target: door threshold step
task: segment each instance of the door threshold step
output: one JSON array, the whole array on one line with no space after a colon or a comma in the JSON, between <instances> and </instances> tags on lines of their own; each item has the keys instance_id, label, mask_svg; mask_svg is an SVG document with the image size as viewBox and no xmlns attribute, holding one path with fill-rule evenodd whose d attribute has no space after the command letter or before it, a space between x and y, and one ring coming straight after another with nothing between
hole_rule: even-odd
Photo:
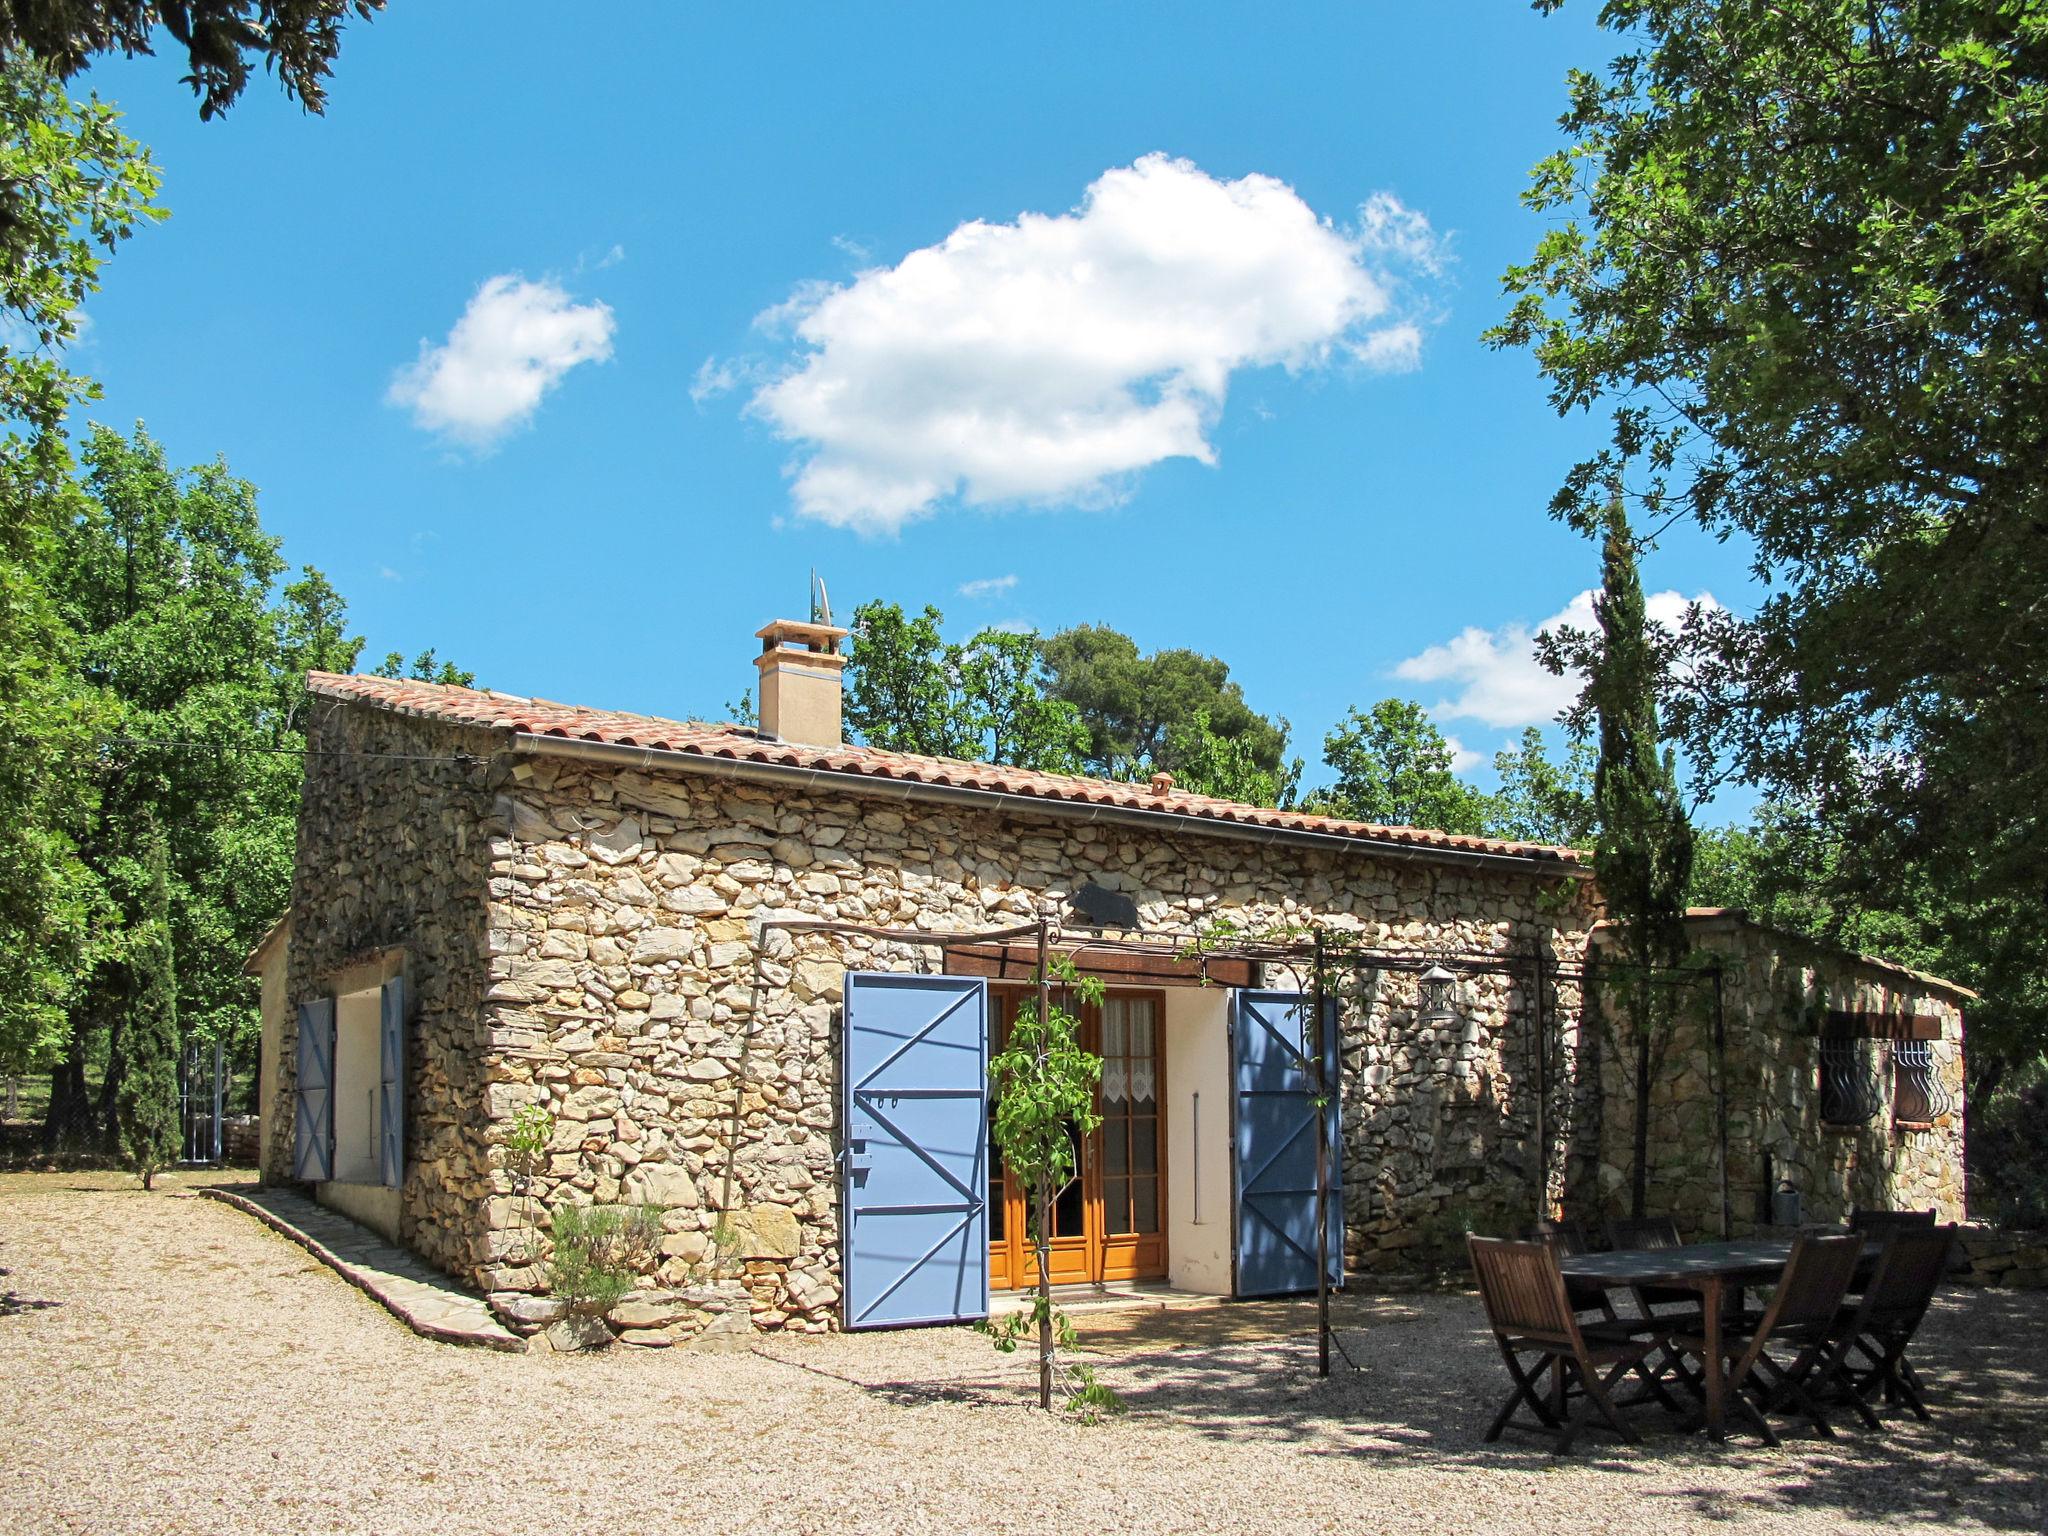
<instances>
[{"instance_id":1,"label":"door threshold step","mask_svg":"<svg viewBox=\"0 0 2048 1536\"><path fill-rule=\"evenodd\" d=\"M1070 1315L1110 1311L1163 1310L1218 1305L1230 1299L1224 1296L1174 1289L1162 1284L1114 1283L1102 1285L1084 1284L1055 1285L1050 1291L1056 1307ZM1029 1310L1035 1294L1032 1290L995 1292L991 1298L991 1315L1000 1316Z\"/></svg>"}]
</instances>

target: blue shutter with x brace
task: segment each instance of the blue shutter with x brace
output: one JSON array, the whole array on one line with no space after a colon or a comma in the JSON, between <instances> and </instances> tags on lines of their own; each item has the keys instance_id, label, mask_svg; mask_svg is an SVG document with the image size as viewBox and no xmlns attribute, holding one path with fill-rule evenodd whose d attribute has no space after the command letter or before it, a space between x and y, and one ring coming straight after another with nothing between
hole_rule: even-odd
<instances>
[{"instance_id":1,"label":"blue shutter with x brace","mask_svg":"<svg viewBox=\"0 0 2048 1536\"><path fill-rule=\"evenodd\" d=\"M402 974L383 983L380 996L379 1165L381 1184L395 1189L402 1185L404 1168L404 1082L406 983Z\"/></svg>"},{"instance_id":2,"label":"blue shutter with x brace","mask_svg":"<svg viewBox=\"0 0 2048 1536\"><path fill-rule=\"evenodd\" d=\"M1315 1166L1318 1118L1328 1151L1328 1249L1331 1283L1340 1285L1344 1271L1339 1128L1339 1014L1334 1002L1327 1003L1322 1042L1328 1101L1320 1118L1310 1097L1313 1079L1303 1045L1310 1000L1302 993L1246 990L1234 994L1232 1018L1237 1204L1235 1294L1242 1297L1299 1293L1316 1288Z\"/></svg>"},{"instance_id":3,"label":"blue shutter with x brace","mask_svg":"<svg viewBox=\"0 0 2048 1536\"><path fill-rule=\"evenodd\" d=\"M297 1013L296 1069L293 1177L306 1182L332 1179L334 1146L333 1071L335 1036L335 1002L330 996L300 1004Z\"/></svg>"},{"instance_id":4,"label":"blue shutter with x brace","mask_svg":"<svg viewBox=\"0 0 2048 1536\"><path fill-rule=\"evenodd\" d=\"M850 972L846 978L844 1020L843 1267L845 1324L849 1329L958 1322L985 1317L988 1309L987 1168L987 992L979 978Z\"/></svg>"}]
</instances>

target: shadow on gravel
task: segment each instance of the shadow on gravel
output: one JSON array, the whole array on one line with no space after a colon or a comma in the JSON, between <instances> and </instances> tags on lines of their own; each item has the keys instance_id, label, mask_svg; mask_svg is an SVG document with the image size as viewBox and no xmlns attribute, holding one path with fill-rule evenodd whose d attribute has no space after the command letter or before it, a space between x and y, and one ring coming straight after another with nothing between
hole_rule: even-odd
<instances>
[{"instance_id":1,"label":"shadow on gravel","mask_svg":"<svg viewBox=\"0 0 2048 1536\"><path fill-rule=\"evenodd\" d=\"M1717 1449L1653 1405L1630 1410L1645 1442L1633 1447L1589 1426L1571 1460L1658 1485L1637 1490L1648 1501L1678 1501L1697 1514L1733 1517L1753 1511L1837 1511L1846 1516L1945 1523L1973 1518L1995 1529L2039 1533L2048 1523L2048 1294L1960 1290L1940 1300L1913 1352L1930 1384L1931 1424L1893 1411L1877 1433L1837 1423L1835 1439L1782 1423L1785 1446L1775 1451L1740 1433ZM1346 1306L1336 1335L1343 1348L1327 1381L1316 1378L1313 1333L1209 1349L1150 1351L1127 1355L1106 1375L1135 1413L1156 1414L1227 1441L1264 1440L1296 1444L1305 1453L1476 1467L1540 1469L1553 1464L1546 1440L1525 1436L1486 1446L1480 1436L1510 1386L1474 1297L1437 1297ZM1753 1486L1735 1495L1724 1487L1683 1486L1686 1466L1729 1468L1754 1475Z\"/></svg>"},{"instance_id":2,"label":"shadow on gravel","mask_svg":"<svg viewBox=\"0 0 2048 1536\"><path fill-rule=\"evenodd\" d=\"M10 1317L29 1312L49 1310L62 1306L61 1302L45 1299L23 1297L19 1292L9 1288L0 1291L0 1318ZM0 1281L4 1281L12 1272L0 1267Z\"/></svg>"},{"instance_id":3,"label":"shadow on gravel","mask_svg":"<svg viewBox=\"0 0 2048 1536\"><path fill-rule=\"evenodd\" d=\"M1556 1466L1545 1438L1524 1436L1487 1446L1480 1436L1510 1386L1474 1296L1343 1297L1335 1312L1339 1348L1329 1380L1316 1377L1312 1309L1301 1303L1247 1303L1200 1311L1087 1320L1082 1355L1121 1396L1134 1420L1165 1421L1225 1443L1262 1443L1371 1464L1543 1473ZM1717 1448L1653 1404L1629 1411L1645 1440L1632 1447L1589 1425L1566 1464L1613 1478L1616 1492L1644 1500L1646 1527L1660 1504L1716 1519L1791 1512L1944 1525L1971 1519L2000 1532L2048 1531L2048 1294L1959 1290L1940 1299L1913 1352L1930 1387L1931 1424L1889 1412L1879 1433L1839 1424L1834 1440L1782 1421L1783 1448L1772 1451L1741 1432ZM1035 1401L1035 1359L983 1366L934 1342L930 1369L877 1379L856 1356L782 1362L848 1383L885 1402L910 1405L939 1401L1015 1411Z\"/></svg>"}]
</instances>

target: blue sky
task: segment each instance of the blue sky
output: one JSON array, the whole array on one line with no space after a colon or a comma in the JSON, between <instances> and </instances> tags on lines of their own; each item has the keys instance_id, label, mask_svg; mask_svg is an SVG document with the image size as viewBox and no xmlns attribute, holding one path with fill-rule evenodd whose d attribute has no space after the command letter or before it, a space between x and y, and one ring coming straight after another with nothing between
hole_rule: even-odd
<instances>
[{"instance_id":1,"label":"blue sky","mask_svg":"<svg viewBox=\"0 0 2048 1536\"><path fill-rule=\"evenodd\" d=\"M1599 424L1556 419L1528 357L1490 353L1478 336L1502 311L1498 277L1541 233L1517 199L1532 163L1556 144L1565 72L1613 53L1583 5L1540 19L1521 4L977 8L454 5L399 1L346 40L325 118L305 117L265 79L223 120L202 125L173 58L105 64L89 78L162 161L173 219L122 249L95 301L83 364L106 384L94 420L147 423L179 463L222 456L262 489L265 524L342 588L372 656L431 645L505 690L668 714L715 715L751 681L752 630L801 607L815 566L843 615L867 596L942 607L952 629L1096 622L1225 657L1257 709L1287 715L1308 758L1345 707L1400 693L1432 707L1465 748L1487 756L1542 706L1521 639L1593 582L1594 553L1543 508ZM1680 531L1646 567L1650 587L1745 602L1741 554Z\"/></svg>"}]
</instances>

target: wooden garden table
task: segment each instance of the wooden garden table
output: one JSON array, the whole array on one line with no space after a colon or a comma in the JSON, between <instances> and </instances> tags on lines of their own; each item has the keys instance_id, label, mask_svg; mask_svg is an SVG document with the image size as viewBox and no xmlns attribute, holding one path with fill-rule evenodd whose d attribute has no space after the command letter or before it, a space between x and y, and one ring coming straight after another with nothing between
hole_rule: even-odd
<instances>
[{"instance_id":1,"label":"wooden garden table","mask_svg":"<svg viewBox=\"0 0 2048 1536\"><path fill-rule=\"evenodd\" d=\"M1703 1363L1706 1430L1716 1440L1724 1438L1727 1362L1722 1351L1722 1307L1728 1286L1775 1285L1790 1257L1790 1240L1753 1239L1740 1241L1703 1243L1656 1249L1623 1250L1560 1256L1560 1269L1568 1281L1584 1281L1619 1290L1647 1286L1691 1289L1701 1296L1702 1328L1707 1358ZM1881 1239L1867 1242L1858 1267L1866 1270L1882 1252Z\"/></svg>"}]
</instances>

